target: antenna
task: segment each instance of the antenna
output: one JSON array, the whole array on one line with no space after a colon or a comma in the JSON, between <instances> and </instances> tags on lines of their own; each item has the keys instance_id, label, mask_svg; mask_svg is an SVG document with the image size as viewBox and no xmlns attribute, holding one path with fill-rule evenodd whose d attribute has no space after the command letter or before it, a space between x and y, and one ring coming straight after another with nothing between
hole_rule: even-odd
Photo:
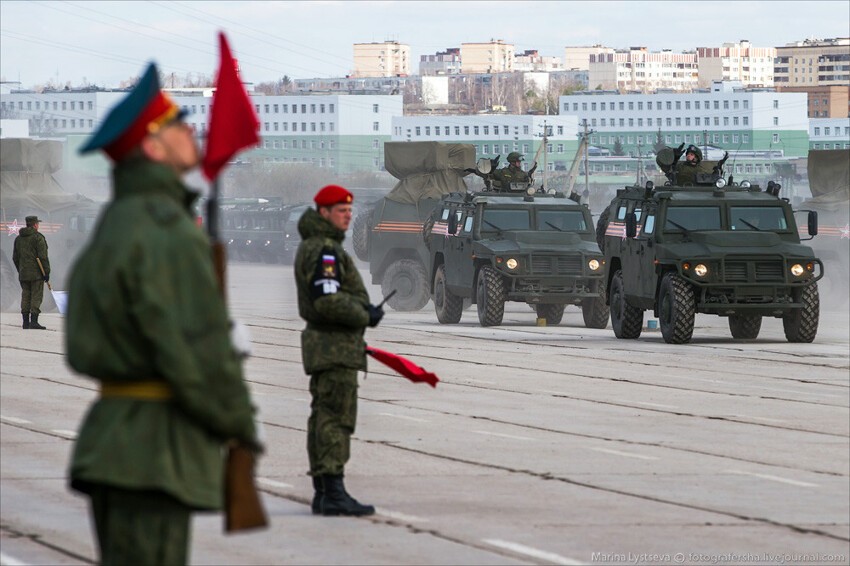
<instances>
[{"instance_id":1,"label":"antenna","mask_svg":"<svg viewBox=\"0 0 850 566\"><path fill-rule=\"evenodd\" d=\"M735 156L732 163L730 167L731 169L730 178L735 172L735 165L737 158L738 154L743 143L743 138L735 152ZM771 152L771 170L772 168L772 150Z\"/></svg>"}]
</instances>

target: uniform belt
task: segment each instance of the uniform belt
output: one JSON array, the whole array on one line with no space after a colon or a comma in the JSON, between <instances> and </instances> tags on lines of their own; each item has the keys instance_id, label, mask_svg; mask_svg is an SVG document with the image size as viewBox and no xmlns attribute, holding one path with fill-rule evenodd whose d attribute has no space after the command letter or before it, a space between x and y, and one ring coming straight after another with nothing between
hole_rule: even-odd
<instances>
[{"instance_id":1,"label":"uniform belt","mask_svg":"<svg viewBox=\"0 0 850 566\"><path fill-rule=\"evenodd\" d=\"M112 382L108 383L101 383L100 388L100 393L101 397L108 398L122 397L129 398L153 400L166 400L173 397L173 391L169 385L163 381L149 380L151 381L138 381L119 383Z\"/></svg>"}]
</instances>

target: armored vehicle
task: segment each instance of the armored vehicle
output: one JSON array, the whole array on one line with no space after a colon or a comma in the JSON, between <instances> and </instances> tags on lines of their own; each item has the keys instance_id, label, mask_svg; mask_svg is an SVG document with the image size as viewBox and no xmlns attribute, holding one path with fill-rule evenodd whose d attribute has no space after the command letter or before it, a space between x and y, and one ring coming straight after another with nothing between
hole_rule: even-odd
<instances>
[{"instance_id":1,"label":"armored vehicle","mask_svg":"<svg viewBox=\"0 0 850 566\"><path fill-rule=\"evenodd\" d=\"M353 225L354 249L359 258L368 260L372 283L380 285L385 296L392 291L397 291L386 303L394 309L401 311L413 311L422 309L430 299L430 289L428 269L429 256L422 237L423 223L430 215L442 195L454 192L465 192L467 188L463 179L475 165L475 147L469 144L452 144L437 142L386 142L385 147L385 169L400 180L387 195L369 208L366 217L357 216Z\"/></svg>"},{"instance_id":2,"label":"armored vehicle","mask_svg":"<svg viewBox=\"0 0 850 566\"><path fill-rule=\"evenodd\" d=\"M298 220L308 205L282 205L279 198L233 198L221 200L220 207L221 240L226 243L228 250L228 257L237 260L252 262L277 263L292 263L300 241L297 225Z\"/></svg>"},{"instance_id":3,"label":"armored vehicle","mask_svg":"<svg viewBox=\"0 0 850 566\"><path fill-rule=\"evenodd\" d=\"M542 194L531 189L526 192L508 192L453 193L442 197L424 231L429 250L429 280L437 317L440 323L449 324L460 322L465 298L476 304L481 326L501 325L506 301L524 302L534 307L538 316L552 326L561 322L566 305L581 306L586 327L605 328L609 319L605 301L603 257L594 239L592 219L588 207L567 198L562 193Z\"/></svg>"},{"instance_id":4,"label":"armored vehicle","mask_svg":"<svg viewBox=\"0 0 850 566\"><path fill-rule=\"evenodd\" d=\"M22 293L12 258L14 241L20 229L25 227L25 216L36 215L42 220L38 229L47 239L51 272L51 284L55 290L65 290L70 267L92 232L103 204L76 193L70 193L63 188L52 175L61 169L62 155L62 143L57 141L9 138L0 140L0 250L0 307L5 311L17 311ZM42 310L49 311L55 309L51 293L45 292Z\"/></svg>"},{"instance_id":5,"label":"armored vehicle","mask_svg":"<svg viewBox=\"0 0 850 566\"><path fill-rule=\"evenodd\" d=\"M732 337L739 339L757 339L764 317L781 317L788 342L812 342L816 336L819 318L818 280L823 276L823 265L808 246L801 244L795 216L788 199L779 197L781 186L770 181L764 189L747 181L738 182L723 177L723 161L706 163L685 187L674 183L675 158L665 161L660 151L658 161L670 180L663 186L655 187L652 182L619 190L599 219L597 232L606 260L607 286L613 332L618 338L633 339L641 336L644 310L653 310L665 342L679 344L691 341L696 312L728 317ZM817 235L817 213L808 212L808 234Z\"/></svg>"}]
</instances>

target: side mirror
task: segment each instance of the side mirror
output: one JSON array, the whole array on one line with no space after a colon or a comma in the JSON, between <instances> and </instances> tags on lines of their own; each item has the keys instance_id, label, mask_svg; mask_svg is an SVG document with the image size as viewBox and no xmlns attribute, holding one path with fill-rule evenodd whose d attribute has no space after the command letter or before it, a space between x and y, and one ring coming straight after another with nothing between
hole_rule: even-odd
<instances>
[{"instance_id":1,"label":"side mirror","mask_svg":"<svg viewBox=\"0 0 850 566\"><path fill-rule=\"evenodd\" d=\"M447 226L447 230L448 234L452 235L456 235L458 225L458 221L457 214L453 211L451 211L448 220Z\"/></svg>"},{"instance_id":2,"label":"side mirror","mask_svg":"<svg viewBox=\"0 0 850 566\"><path fill-rule=\"evenodd\" d=\"M810 236L816 236L818 233L818 215L817 211L811 210L808 213L808 232Z\"/></svg>"},{"instance_id":3,"label":"side mirror","mask_svg":"<svg viewBox=\"0 0 850 566\"><path fill-rule=\"evenodd\" d=\"M490 159L486 158L479 158L476 164L476 167L479 172L485 175L489 174L492 170L492 163Z\"/></svg>"},{"instance_id":4,"label":"side mirror","mask_svg":"<svg viewBox=\"0 0 850 566\"><path fill-rule=\"evenodd\" d=\"M626 237L630 238L634 238L636 236L637 226L637 220L636 216L634 212L631 212L626 215L625 222L626 220Z\"/></svg>"}]
</instances>

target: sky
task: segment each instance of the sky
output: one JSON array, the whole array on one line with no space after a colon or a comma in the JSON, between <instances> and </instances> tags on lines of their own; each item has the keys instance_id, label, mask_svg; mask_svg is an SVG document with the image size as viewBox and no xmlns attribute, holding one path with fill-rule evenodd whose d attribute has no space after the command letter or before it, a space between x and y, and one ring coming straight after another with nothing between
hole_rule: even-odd
<instances>
[{"instance_id":1,"label":"sky","mask_svg":"<svg viewBox=\"0 0 850 566\"><path fill-rule=\"evenodd\" d=\"M353 44L393 40L411 46L411 73L417 74L419 57L463 44L500 39L515 46L517 52L535 48L541 55L563 58L565 46L603 45L611 48L645 47L651 51L666 49L680 51L748 40L756 47L775 47L809 38L850 37L850 2L840 1L605 1L430 1L214 1L37 1L1 0L0 5L0 79L27 88L51 82L56 85L115 87L141 74L148 61L155 60L163 73L181 77L214 76L218 63L217 31L224 31L241 68L243 81L258 83L290 78L341 77L353 72Z\"/></svg>"}]
</instances>

